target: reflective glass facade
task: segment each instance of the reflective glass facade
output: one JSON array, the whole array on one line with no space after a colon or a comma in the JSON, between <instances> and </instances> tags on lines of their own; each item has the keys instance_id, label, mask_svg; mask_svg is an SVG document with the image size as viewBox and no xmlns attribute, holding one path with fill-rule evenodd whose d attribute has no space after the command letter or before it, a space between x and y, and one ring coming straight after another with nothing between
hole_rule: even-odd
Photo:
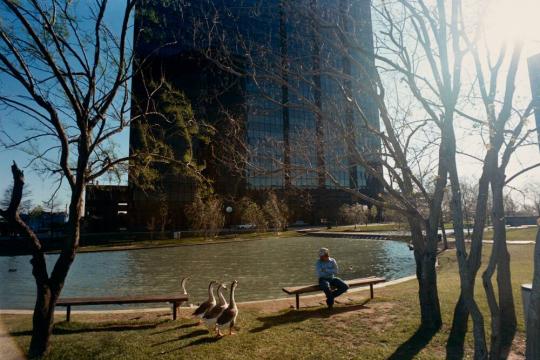
<instances>
[{"instance_id":1,"label":"reflective glass facade","mask_svg":"<svg viewBox=\"0 0 540 360\"><path fill-rule=\"evenodd\" d=\"M155 74L160 72L186 92L197 115L211 122L219 122L219 111L232 112L243 122L248 161L244 170L244 180L238 182L239 186L231 186L232 177L221 171L213 172L219 192L227 192L232 196L252 190L297 188L316 191L317 197L324 198L322 190L332 191L343 187L378 193L377 185L367 177L365 171L354 159L354 150L379 148L379 142L367 132L362 124L366 120L378 129L378 111L359 87L374 69L373 57L364 55L373 51L369 0L170 0L166 1L147 1L139 8L135 24L136 34L141 33L136 45L137 57L151 56ZM336 23L364 49L363 55L353 49L337 49L333 31L319 26L326 21ZM168 176L166 183L177 206L190 201L193 191L187 180ZM361 108L365 119L360 116L357 108ZM358 64L363 64L363 71L358 70ZM134 94L139 91L134 83Z\"/></svg>"}]
</instances>

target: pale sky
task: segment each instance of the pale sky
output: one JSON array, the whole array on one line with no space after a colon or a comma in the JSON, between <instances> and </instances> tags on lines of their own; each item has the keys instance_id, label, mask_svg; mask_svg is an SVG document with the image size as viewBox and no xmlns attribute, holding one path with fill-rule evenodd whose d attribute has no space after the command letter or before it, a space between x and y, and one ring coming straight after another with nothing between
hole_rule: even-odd
<instances>
[{"instance_id":1,"label":"pale sky","mask_svg":"<svg viewBox=\"0 0 540 360\"><path fill-rule=\"evenodd\" d=\"M526 62L528 57L540 52L540 0L491 0L487 7L481 6L477 11L485 17L485 28L490 37L488 42L493 49L498 49L502 41L507 41L510 49L512 44L518 39L524 41L524 50L516 84L516 106L522 110L530 101L531 93L528 70ZM540 162L540 152L537 146L529 146L518 150L508 168L507 178L521 169ZM522 189L533 183L540 183L540 167L517 178L510 185ZM479 171L479 164L471 159L460 156L459 163L461 174L475 177ZM480 139L461 134L460 148L473 152L481 152L483 147ZM530 117L529 128L535 128L534 117ZM522 199L521 195L516 195L516 199ZM464 8L464 12L470 8Z\"/></svg>"}]
</instances>

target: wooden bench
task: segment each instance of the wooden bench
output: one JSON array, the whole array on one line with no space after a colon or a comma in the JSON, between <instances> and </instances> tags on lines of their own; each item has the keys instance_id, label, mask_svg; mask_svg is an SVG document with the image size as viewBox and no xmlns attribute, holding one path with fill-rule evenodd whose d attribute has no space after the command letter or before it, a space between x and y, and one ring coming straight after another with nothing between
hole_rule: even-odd
<instances>
[{"instance_id":1,"label":"wooden bench","mask_svg":"<svg viewBox=\"0 0 540 360\"><path fill-rule=\"evenodd\" d=\"M344 281L350 288L366 286L370 285L370 298L373 299L374 293L373 285L379 283L385 282L387 280L385 278L372 276L372 277L361 278L350 280ZM309 285L292 287L286 287L282 289L287 294L296 296L296 309L298 310L300 306L300 295L306 293L321 291L321 290L318 284Z\"/></svg>"},{"instance_id":2,"label":"wooden bench","mask_svg":"<svg viewBox=\"0 0 540 360\"><path fill-rule=\"evenodd\" d=\"M67 298L62 298L57 301L56 306L66 306L66 321L70 321L71 309L72 306L101 305L122 304L151 303L167 302L172 304L172 319L176 321L178 307L184 302L188 302L188 295L181 293L176 294L154 295L119 296L103 297L89 297Z\"/></svg>"}]
</instances>

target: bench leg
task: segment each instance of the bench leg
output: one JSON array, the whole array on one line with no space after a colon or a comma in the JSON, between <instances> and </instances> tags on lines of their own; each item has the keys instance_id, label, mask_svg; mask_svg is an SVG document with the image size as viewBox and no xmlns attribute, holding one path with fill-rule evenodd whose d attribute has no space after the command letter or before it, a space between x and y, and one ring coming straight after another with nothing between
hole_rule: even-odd
<instances>
[{"instance_id":1,"label":"bench leg","mask_svg":"<svg viewBox=\"0 0 540 360\"><path fill-rule=\"evenodd\" d=\"M373 284L370 284L370 298L373 299L374 297L374 291Z\"/></svg>"},{"instance_id":2,"label":"bench leg","mask_svg":"<svg viewBox=\"0 0 540 360\"><path fill-rule=\"evenodd\" d=\"M296 294L296 310L299 310L300 304L300 295L298 294Z\"/></svg>"},{"instance_id":3,"label":"bench leg","mask_svg":"<svg viewBox=\"0 0 540 360\"><path fill-rule=\"evenodd\" d=\"M177 319L177 315L178 303L176 302L175 301L172 305L172 319L175 320Z\"/></svg>"},{"instance_id":4,"label":"bench leg","mask_svg":"<svg viewBox=\"0 0 540 360\"><path fill-rule=\"evenodd\" d=\"M66 321L68 322L70 321L71 309L71 305L67 305L66 312Z\"/></svg>"}]
</instances>

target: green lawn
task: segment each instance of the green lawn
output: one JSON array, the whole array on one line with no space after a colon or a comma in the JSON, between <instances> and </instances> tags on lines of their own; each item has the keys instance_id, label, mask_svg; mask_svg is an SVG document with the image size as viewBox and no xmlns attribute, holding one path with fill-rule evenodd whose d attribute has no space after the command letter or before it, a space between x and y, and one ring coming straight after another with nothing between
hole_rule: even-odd
<instances>
[{"instance_id":1,"label":"green lawn","mask_svg":"<svg viewBox=\"0 0 540 360\"><path fill-rule=\"evenodd\" d=\"M412 281L377 290L375 299L367 303L363 292L350 305L338 305L331 314L324 307L316 306L297 311L290 309L280 311L240 308L239 323L239 334L218 340L207 334L203 327L194 326L194 321L189 319L174 321L168 319L168 314L83 315L75 314L71 323L59 322L55 328L49 359L292 359L385 359L394 354L396 359L409 358L414 353L418 359L439 359L445 357L445 346L453 309L459 289L455 257L454 252L448 252L440 258L439 289L444 322L443 328L424 346L423 341L413 337L418 325L417 282ZM512 275L519 324L515 351L519 354L523 352L523 317L519 285L531 281L533 245L510 246L512 261ZM7 315L2 318L10 331L22 348L27 349L32 317L21 315ZM467 337L467 356L471 355L472 336ZM479 296L482 311L487 312L487 307L484 297ZM490 247L486 246L484 254L489 255ZM63 320L63 314L58 314L57 321ZM480 285L476 293L484 294Z\"/></svg>"},{"instance_id":2,"label":"green lawn","mask_svg":"<svg viewBox=\"0 0 540 360\"><path fill-rule=\"evenodd\" d=\"M324 229L324 231L343 232L353 231L358 232L371 232L394 231L403 231L408 229L404 224L392 223L382 223L378 224L374 223L366 225L362 224L356 225L351 225L335 226L330 229Z\"/></svg>"},{"instance_id":3,"label":"green lawn","mask_svg":"<svg viewBox=\"0 0 540 360\"><path fill-rule=\"evenodd\" d=\"M535 240L537 232L537 226L527 228L508 228L506 232L507 236L507 240L511 241L520 240ZM485 232L484 239L488 240L493 238L493 230L489 230Z\"/></svg>"}]
</instances>

